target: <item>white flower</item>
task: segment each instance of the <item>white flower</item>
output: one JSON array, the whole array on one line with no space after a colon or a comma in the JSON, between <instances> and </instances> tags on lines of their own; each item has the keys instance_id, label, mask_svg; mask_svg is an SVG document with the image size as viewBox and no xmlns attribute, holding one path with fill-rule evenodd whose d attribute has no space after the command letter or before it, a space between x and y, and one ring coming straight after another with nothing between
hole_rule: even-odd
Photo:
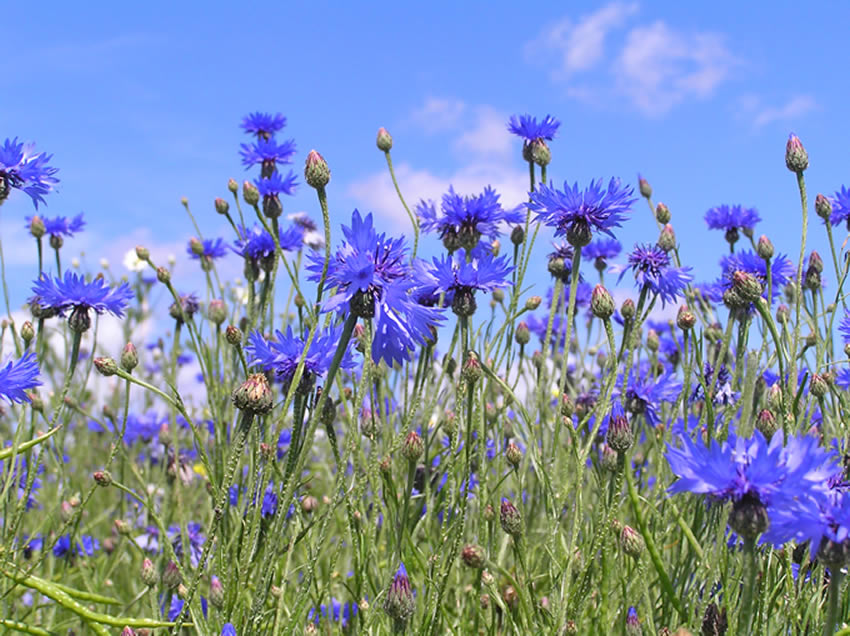
<instances>
[{"instance_id":1,"label":"white flower","mask_svg":"<svg viewBox=\"0 0 850 636\"><path fill-rule=\"evenodd\" d=\"M123 258L123 266L130 271L137 272L143 271L147 266L146 262L138 258L135 247L126 252Z\"/></svg>"}]
</instances>

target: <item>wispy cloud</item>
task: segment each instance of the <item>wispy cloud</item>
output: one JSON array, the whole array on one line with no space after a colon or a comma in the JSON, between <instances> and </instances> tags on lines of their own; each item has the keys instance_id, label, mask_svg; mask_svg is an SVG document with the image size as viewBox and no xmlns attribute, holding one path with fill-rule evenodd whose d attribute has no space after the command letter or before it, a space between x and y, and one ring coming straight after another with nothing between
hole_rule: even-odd
<instances>
[{"instance_id":1,"label":"wispy cloud","mask_svg":"<svg viewBox=\"0 0 850 636\"><path fill-rule=\"evenodd\" d=\"M546 29L525 48L529 57L545 60L547 54L555 54L557 63L552 77L555 81L565 85L567 95L581 101L626 99L634 108L649 117L661 116L685 101L709 98L728 79L739 62L728 47L722 34L705 31L688 32L674 28L662 20L646 24L628 24L638 13L638 5L614 2L574 22L567 18Z\"/></svg>"},{"instance_id":2,"label":"wispy cloud","mask_svg":"<svg viewBox=\"0 0 850 636\"><path fill-rule=\"evenodd\" d=\"M778 106L765 106L759 98L751 96L742 100L742 105L751 114L754 127L759 128L777 122L785 122L797 120L817 108L817 101L810 95L796 95L788 99L785 103Z\"/></svg>"},{"instance_id":3,"label":"wispy cloud","mask_svg":"<svg viewBox=\"0 0 850 636\"><path fill-rule=\"evenodd\" d=\"M421 108L416 109L410 116L410 120L429 133L441 132L456 127L466 110L466 104L461 100L432 97L428 97Z\"/></svg>"}]
</instances>

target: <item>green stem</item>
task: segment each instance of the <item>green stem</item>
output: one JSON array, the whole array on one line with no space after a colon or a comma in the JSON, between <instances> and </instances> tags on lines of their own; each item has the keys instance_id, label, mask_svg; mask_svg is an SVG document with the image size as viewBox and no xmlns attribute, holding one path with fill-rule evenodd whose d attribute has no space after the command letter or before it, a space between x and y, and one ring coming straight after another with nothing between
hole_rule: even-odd
<instances>
[{"instance_id":1,"label":"green stem","mask_svg":"<svg viewBox=\"0 0 850 636\"><path fill-rule=\"evenodd\" d=\"M389 170L396 193L410 220L414 231L414 243L411 258L412 263L415 259L418 251L419 231L419 224L417 219L408 206L405 201L397 181L392 162L390 151L386 150L385 156Z\"/></svg>"},{"instance_id":2,"label":"green stem","mask_svg":"<svg viewBox=\"0 0 850 636\"><path fill-rule=\"evenodd\" d=\"M841 596L841 587L844 576L840 568L831 568L830 575L828 598L828 605L826 621L824 627L824 636L830 636L834 633L835 627L840 619L840 615L839 608Z\"/></svg>"}]
</instances>

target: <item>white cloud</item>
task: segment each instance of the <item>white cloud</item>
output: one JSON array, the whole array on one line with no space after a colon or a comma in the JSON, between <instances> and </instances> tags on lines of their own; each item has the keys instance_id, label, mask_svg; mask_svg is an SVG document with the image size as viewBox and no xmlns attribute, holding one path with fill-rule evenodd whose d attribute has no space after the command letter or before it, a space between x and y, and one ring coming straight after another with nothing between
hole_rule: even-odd
<instances>
[{"instance_id":1,"label":"white cloud","mask_svg":"<svg viewBox=\"0 0 850 636\"><path fill-rule=\"evenodd\" d=\"M506 124L508 117L489 106L481 106L476 109L476 123L460 136L455 143L455 148L461 152L470 152L485 155L498 155L502 157L509 155L512 150L516 150L517 146L514 139L507 129Z\"/></svg>"},{"instance_id":2,"label":"white cloud","mask_svg":"<svg viewBox=\"0 0 850 636\"><path fill-rule=\"evenodd\" d=\"M662 21L657 21L651 25L635 27L629 31L622 50L615 61L613 68L618 88L624 94L646 115L654 116L666 113L674 106L689 98L701 99L710 96L721 83L727 79L735 61L720 35L711 33L684 34L674 30Z\"/></svg>"},{"instance_id":3,"label":"white cloud","mask_svg":"<svg viewBox=\"0 0 850 636\"><path fill-rule=\"evenodd\" d=\"M411 116L412 122L420 126L428 133L434 133L453 128L459 123L466 110L466 104L461 100L429 97L421 108L415 111Z\"/></svg>"},{"instance_id":4,"label":"white cloud","mask_svg":"<svg viewBox=\"0 0 850 636\"><path fill-rule=\"evenodd\" d=\"M810 112L816 108L817 104L814 98L809 95L799 95L791 97L784 105L772 107L761 106L757 100L752 102L754 111L753 123L756 128L779 121L795 120Z\"/></svg>"},{"instance_id":5,"label":"white cloud","mask_svg":"<svg viewBox=\"0 0 850 636\"><path fill-rule=\"evenodd\" d=\"M527 56L533 60L546 59L548 53L554 52L558 59L552 78L565 84L566 94L571 98L590 103L609 103L613 97L625 98L644 115L653 117L665 114L675 106L687 100L708 98L727 80L738 62L728 48L722 35L710 32L685 32L670 26L661 20L648 24L628 25L638 9L637 4L615 2L583 17L574 23L568 17L546 29L526 47Z\"/></svg>"},{"instance_id":6,"label":"white cloud","mask_svg":"<svg viewBox=\"0 0 850 636\"><path fill-rule=\"evenodd\" d=\"M542 32L540 36L526 46L527 57L533 57L551 50L561 57L557 75L570 75L575 72L589 70L601 60L604 54L605 39L611 31L620 26L639 9L636 3L623 3L615 2L583 17L575 24L568 18L564 18Z\"/></svg>"}]
</instances>

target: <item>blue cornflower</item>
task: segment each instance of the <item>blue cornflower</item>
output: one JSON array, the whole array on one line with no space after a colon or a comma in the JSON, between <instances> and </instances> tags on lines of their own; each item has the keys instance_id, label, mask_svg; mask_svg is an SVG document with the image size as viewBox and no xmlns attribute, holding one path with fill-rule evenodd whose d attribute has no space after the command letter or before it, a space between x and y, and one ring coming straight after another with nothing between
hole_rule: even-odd
<instances>
[{"instance_id":1,"label":"blue cornflower","mask_svg":"<svg viewBox=\"0 0 850 636\"><path fill-rule=\"evenodd\" d=\"M712 392L712 401L715 405L722 406L734 404L740 396L740 393L733 390L731 383L731 375L728 369L725 365L720 365L715 374L713 366L709 362L705 362L703 380L705 384ZM697 402L705 399L705 393L703 389L703 384L699 380L695 380L695 386L691 398L691 402Z\"/></svg>"},{"instance_id":2,"label":"blue cornflower","mask_svg":"<svg viewBox=\"0 0 850 636\"><path fill-rule=\"evenodd\" d=\"M453 251L461 247L470 250L479 244L483 236L495 239L500 233L500 224L505 223L517 224L523 222L524 218L519 207L509 210L503 209L499 201L499 195L488 185L481 195L464 197L456 193L452 187L443 195L439 215L433 202L420 201L415 211L421 220L421 226L424 232L437 232L448 251Z\"/></svg>"},{"instance_id":3,"label":"blue cornflower","mask_svg":"<svg viewBox=\"0 0 850 636\"><path fill-rule=\"evenodd\" d=\"M583 248L581 256L584 260L594 262L596 269L603 272L607 267L607 261L614 259L621 253L622 249L620 242L613 238L601 237L594 240Z\"/></svg>"},{"instance_id":4,"label":"blue cornflower","mask_svg":"<svg viewBox=\"0 0 850 636\"><path fill-rule=\"evenodd\" d=\"M537 214L536 219L554 228L556 236L565 236L572 246L583 247L590 243L595 232L600 232L613 238L612 229L621 226L636 199L632 197L633 189L629 186L622 186L619 180L612 178L609 182L607 189L603 188L602 180L592 181L584 191L580 191L577 182L570 188L566 181L562 192L558 190L552 185L541 184L538 189L530 194L529 209Z\"/></svg>"},{"instance_id":5,"label":"blue cornflower","mask_svg":"<svg viewBox=\"0 0 850 636\"><path fill-rule=\"evenodd\" d=\"M742 271L754 276L764 288L762 296L767 298L767 269L765 260L751 250L747 250L723 256L720 261L722 272L719 284L724 291L732 287L734 283L733 279L736 271ZM796 266L785 256L780 254L771 259L771 276L773 295L774 300L781 294L783 289L794 278Z\"/></svg>"},{"instance_id":6,"label":"blue cornflower","mask_svg":"<svg viewBox=\"0 0 850 636\"><path fill-rule=\"evenodd\" d=\"M242 120L241 127L246 133L253 134L260 138L267 138L283 129L286 125L286 117L279 113L272 114L272 113L255 112L247 115Z\"/></svg>"},{"instance_id":7,"label":"blue cornflower","mask_svg":"<svg viewBox=\"0 0 850 636\"><path fill-rule=\"evenodd\" d=\"M250 229L243 226L238 227L240 238L234 242L233 251L247 259L251 260L256 266L272 263L276 247L273 237L260 226L256 224ZM295 251L303 245L304 231L300 226L294 224L285 229L281 226L279 230L279 241L281 248L285 251Z\"/></svg>"},{"instance_id":8,"label":"blue cornflower","mask_svg":"<svg viewBox=\"0 0 850 636\"><path fill-rule=\"evenodd\" d=\"M206 541L206 537L201 532L201 527L199 523L195 522L188 522L186 526L186 533L189 544L190 552L190 561L193 568L197 568L203 552L203 546ZM179 526L173 525L168 528L168 535L170 539L176 556L179 558L183 558L183 548L181 532Z\"/></svg>"},{"instance_id":9,"label":"blue cornflower","mask_svg":"<svg viewBox=\"0 0 850 636\"><path fill-rule=\"evenodd\" d=\"M228 622L228 623L224 624L222 628L220 636L237 636L236 630L233 624Z\"/></svg>"},{"instance_id":10,"label":"blue cornflower","mask_svg":"<svg viewBox=\"0 0 850 636\"><path fill-rule=\"evenodd\" d=\"M44 226L46 234L48 234L52 237L73 237L75 233L82 231L86 224L82 213L70 219L60 216L52 218L41 217L41 220ZM30 229L33 217L26 217L26 230Z\"/></svg>"},{"instance_id":11,"label":"blue cornflower","mask_svg":"<svg viewBox=\"0 0 850 636\"><path fill-rule=\"evenodd\" d=\"M388 365L410 359L410 352L431 338L431 329L443 320L439 309L416 303L415 294L420 285L408 261L404 238L389 238L375 231L371 213L364 218L354 209L351 227L343 226L344 241L329 262L326 283L327 288L336 288L336 293L324 302L323 311L350 311L359 317L374 318L375 329L372 341L372 355L374 360L384 359ZM320 281L325 259L310 253L307 269L312 272L310 280Z\"/></svg>"},{"instance_id":12,"label":"blue cornflower","mask_svg":"<svg viewBox=\"0 0 850 636\"><path fill-rule=\"evenodd\" d=\"M460 249L453 255L442 255L440 259L434 257L432 272L437 282L437 291L445 294L446 301L451 303L453 311L460 316L471 316L477 307L474 296L476 291L489 291L509 285L507 277L514 269L507 261L505 257L495 257L490 253L485 253L481 256L468 261L466 250Z\"/></svg>"},{"instance_id":13,"label":"blue cornflower","mask_svg":"<svg viewBox=\"0 0 850 636\"><path fill-rule=\"evenodd\" d=\"M507 127L510 132L522 138L527 142L532 142L539 139L552 140L560 126L560 122L549 114L539 122L529 114L511 116Z\"/></svg>"},{"instance_id":14,"label":"blue cornflower","mask_svg":"<svg viewBox=\"0 0 850 636\"><path fill-rule=\"evenodd\" d=\"M830 217L830 222L833 226L838 225L843 221L850 223L850 191L846 187L842 185L841 189L835 192L830 201L832 205L832 211Z\"/></svg>"},{"instance_id":15,"label":"blue cornflower","mask_svg":"<svg viewBox=\"0 0 850 636\"><path fill-rule=\"evenodd\" d=\"M42 384L38 379L39 369L35 353L29 352L18 360L9 359L0 370L0 395L12 403L22 403L30 401L25 391L36 387Z\"/></svg>"},{"instance_id":16,"label":"blue cornflower","mask_svg":"<svg viewBox=\"0 0 850 636\"><path fill-rule=\"evenodd\" d=\"M630 375L624 398L625 408L634 415L643 414L648 424L654 428L661 424L660 407L663 402L674 403L682 389L682 383L676 379L673 374L668 373L655 378L651 369L646 368ZM619 395L619 390L615 390L615 395Z\"/></svg>"},{"instance_id":17,"label":"blue cornflower","mask_svg":"<svg viewBox=\"0 0 850 636\"><path fill-rule=\"evenodd\" d=\"M222 238L208 239L200 240L192 238L187 247L187 253L192 259L199 260L213 260L224 257L228 252L228 247Z\"/></svg>"},{"instance_id":18,"label":"blue cornflower","mask_svg":"<svg viewBox=\"0 0 850 636\"><path fill-rule=\"evenodd\" d=\"M298 184L296 174L290 169L285 177L281 173L276 171L267 178L260 178L253 180L256 186L260 195L264 197L276 197L281 194L289 195L293 195Z\"/></svg>"},{"instance_id":19,"label":"blue cornflower","mask_svg":"<svg viewBox=\"0 0 850 636\"><path fill-rule=\"evenodd\" d=\"M240 153L242 157L242 163L247 168L257 164L272 168L278 164L290 164L295 153L296 149L294 140L289 140L279 143L273 139L258 138L256 141L250 144L241 144L241 148Z\"/></svg>"},{"instance_id":20,"label":"blue cornflower","mask_svg":"<svg viewBox=\"0 0 850 636\"><path fill-rule=\"evenodd\" d=\"M619 273L620 281L629 267L633 272L637 283L640 288L646 288L661 299L663 307L668 302L674 303L687 285L694 278L690 275L691 267L673 268L668 253L656 245L644 244L636 244L634 249L628 258L628 266L616 265L609 269L614 273Z\"/></svg>"},{"instance_id":21,"label":"blue cornflower","mask_svg":"<svg viewBox=\"0 0 850 636\"><path fill-rule=\"evenodd\" d=\"M810 540L812 560L817 556L828 556L827 550L830 542L837 544L845 543L850 537L850 496L843 489L831 488L824 497L802 496L787 506L770 510L771 526L765 535L764 539L778 546L793 539L802 544Z\"/></svg>"},{"instance_id":22,"label":"blue cornflower","mask_svg":"<svg viewBox=\"0 0 850 636\"><path fill-rule=\"evenodd\" d=\"M100 547L99 541L95 538L89 535L82 535L80 540L76 545L75 553L80 556L92 556ZM59 537L52 551L55 557L59 558L68 555L71 551L71 544L70 535L66 534Z\"/></svg>"},{"instance_id":23,"label":"blue cornflower","mask_svg":"<svg viewBox=\"0 0 850 636\"><path fill-rule=\"evenodd\" d=\"M68 324L76 330L85 331L90 325L89 309L94 309L98 315L107 312L119 318L123 317L128 301L134 297L134 293L125 281L113 289L101 276L87 282L83 276L66 271L63 279L50 278L45 275L35 281L32 288L37 304L44 309L49 309L63 316L66 310L71 310L71 319Z\"/></svg>"},{"instance_id":24,"label":"blue cornflower","mask_svg":"<svg viewBox=\"0 0 850 636\"><path fill-rule=\"evenodd\" d=\"M838 329L840 333L845 344L850 344L850 313L846 312L842 318L839 323Z\"/></svg>"},{"instance_id":25,"label":"blue cornflower","mask_svg":"<svg viewBox=\"0 0 850 636\"><path fill-rule=\"evenodd\" d=\"M261 514L263 518L273 517L277 509L278 501L278 497L275 491L273 482L270 481L264 492L261 505Z\"/></svg>"},{"instance_id":26,"label":"blue cornflower","mask_svg":"<svg viewBox=\"0 0 850 636\"><path fill-rule=\"evenodd\" d=\"M34 144L19 143L17 138L11 140L7 138L0 148L0 203L7 198L12 188L21 190L31 198L35 207L44 202L44 195L48 194L59 180L54 176L58 170L47 165L52 156L44 153L34 153Z\"/></svg>"},{"instance_id":27,"label":"blue cornflower","mask_svg":"<svg viewBox=\"0 0 850 636\"><path fill-rule=\"evenodd\" d=\"M726 231L726 240L733 245L738 239L738 230L743 231L745 235L751 236L755 225L762 220L755 208L746 208L740 205L728 205L724 204L710 209L705 213L705 220L709 228Z\"/></svg>"},{"instance_id":28,"label":"blue cornflower","mask_svg":"<svg viewBox=\"0 0 850 636\"><path fill-rule=\"evenodd\" d=\"M288 325L286 333L276 330L276 340L265 340L258 331L251 332L245 349L251 365L260 365L266 370L273 370L287 391L303 352L307 338L294 335L292 327ZM307 352L304 369L299 387L303 392L309 392L316 378L324 376L328 371L342 334L342 327L331 326L316 334ZM355 364L348 347L339 366L344 369L352 369Z\"/></svg>"}]
</instances>

